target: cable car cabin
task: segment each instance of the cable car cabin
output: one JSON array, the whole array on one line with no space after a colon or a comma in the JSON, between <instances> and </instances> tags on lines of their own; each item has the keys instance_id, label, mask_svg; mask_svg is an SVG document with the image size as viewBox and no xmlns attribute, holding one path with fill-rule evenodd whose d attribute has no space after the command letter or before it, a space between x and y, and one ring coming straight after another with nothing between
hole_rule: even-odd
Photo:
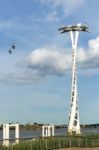
<instances>
[{"instance_id":1,"label":"cable car cabin","mask_svg":"<svg viewBox=\"0 0 99 150\"><path fill-rule=\"evenodd\" d=\"M12 49L15 49L16 47L14 44L13 42Z\"/></svg>"},{"instance_id":2,"label":"cable car cabin","mask_svg":"<svg viewBox=\"0 0 99 150\"><path fill-rule=\"evenodd\" d=\"M10 54L12 54L12 50L11 49L7 52Z\"/></svg>"}]
</instances>

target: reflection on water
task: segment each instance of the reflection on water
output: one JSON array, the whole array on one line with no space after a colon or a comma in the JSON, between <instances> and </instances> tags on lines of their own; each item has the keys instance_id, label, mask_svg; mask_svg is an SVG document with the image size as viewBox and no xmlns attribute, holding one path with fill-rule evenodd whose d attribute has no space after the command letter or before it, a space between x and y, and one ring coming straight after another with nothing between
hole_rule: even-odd
<instances>
[{"instance_id":1,"label":"reflection on water","mask_svg":"<svg viewBox=\"0 0 99 150\"><path fill-rule=\"evenodd\" d=\"M84 134L99 134L99 128L98 127L96 128L81 128L81 132Z\"/></svg>"},{"instance_id":2,"label":"reflection on water","mask_svg":"<svg viewBox=\"0 0 99 150\"><path fill-rule=\"evenodd\" d=\"M23 138L27 138L38 137L42 136L42 131L40 130L22 130L21 128L20 132L20 136L18 137ZM99 128L98 127L96 128L81 128L81 133L86 134L94 134L92 133L96 134L99 134ZM55 136L65 136L67 132L67 128L63 128L59 129L55 129ZM15 131L14 130L10 130L10 137L11 139L15 138ZM1 129L0 131L0 139L1 141L3 136L3 132Z\"/></svg>"}]
</instances>

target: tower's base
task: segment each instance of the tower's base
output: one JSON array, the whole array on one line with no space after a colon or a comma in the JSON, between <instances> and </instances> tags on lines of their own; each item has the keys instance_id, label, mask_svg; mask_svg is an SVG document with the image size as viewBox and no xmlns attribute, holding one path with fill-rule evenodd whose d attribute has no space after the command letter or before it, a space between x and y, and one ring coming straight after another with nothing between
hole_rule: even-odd
<instances>
[{"instance_id":1,"label":"tower's base","mask_svg":"<svg viewBox=\"0 0 99 150\"><path fill-rule=\"evenodd\" d=\"M74 129L68 129L67 134L70 135L80 135L81 134L80 129L72 130Z\"/></svg>"}]
</instances>

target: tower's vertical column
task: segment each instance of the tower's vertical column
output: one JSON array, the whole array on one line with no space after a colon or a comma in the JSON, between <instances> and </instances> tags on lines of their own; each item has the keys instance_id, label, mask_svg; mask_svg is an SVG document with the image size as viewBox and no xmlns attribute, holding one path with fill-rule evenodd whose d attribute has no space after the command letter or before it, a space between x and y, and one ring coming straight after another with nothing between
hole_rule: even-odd
<instances>
[{"instance_id":1,"label":"tower's vertical column","mask_svg":"<svg viewBox=\"0 0 99 150\"><path fill-rule=\"evenodd\" d=\"M54 125L52 125L52 136L54 136L54 129L55 131Z\"/></svg>"},{"instance_id":2,"label":"tower's vertical column","mask_svg":"<svg viewBox=\"0 0 99 150\"><path fill-rule=\"evenodd\" d=\"M6 139L6 124L3 124L3 139Z\"/></svg>"},{"instance_id":3,"label":"tower's vertical column","mask_svg":"<svg viewBox=\"0 0 99 150\"><path fill-rule=\"evenodd\" d=\"M19 142L19 124L15 124L15 134L16 144L20 143Z\"/></svg>"},{"instance_id":4,"label":"tower's vertical column","mask_svg":"<svg viewBox=\"0 0 99 150\"><path fill-rule=\"evenodd\" d=\"M44 131L44 126L42 126L42 137L44 137L45 136Z\"/></svg>"},{"instance_id":5,"label":"tower's vertical column","mask_svg":"<svg viewBox=\"0 0 99 150\"><path fill-rule=\"evenodd\" d=\"M68 130L68 134L74 134L72 133L79 134L80 134L80 130L79 117L78 105L77 92L77 43L78 39L79 31L75 31L75 34L73 34L73 31L70 31L70 33L72 44L72 50L73 48L72 53L72 80L71 95L71 105L70 103L71 108L69 118ZM78 26L80 25L79 23Z\"/></svg>"},{"instance_id":6,"label":"tower's vertical column","mask_svg":"<svg viewBox=\"0 0 99 150\"><path fill-rule=\"evenodd\" d=\"M3 145L5 146L9 146L9 124L3 124Z\"/></svg>"},{"instance_id":7,"label":"tower's vertical column","mask_svg":"<svg viewBox=\"0 0 99 150\"><path fill-rule=\"evenodd\" d=\"M18 139L19 139L19 124L15 124L15 138Z\"/></svg>"}]
</instances>

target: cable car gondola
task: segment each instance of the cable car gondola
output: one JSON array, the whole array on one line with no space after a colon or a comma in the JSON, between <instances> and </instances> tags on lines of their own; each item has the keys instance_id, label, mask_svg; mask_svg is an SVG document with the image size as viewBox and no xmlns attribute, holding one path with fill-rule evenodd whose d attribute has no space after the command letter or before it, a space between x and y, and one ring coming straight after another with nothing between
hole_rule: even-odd
<instances>
[{"instance_id":1,"label":"cable car gondola","mask_svg":"<svg viewBox=\"0 0 99 150\"><path fill-rule=\"evenodd\" d=\"M8 52L10 54L12 54L12 50L10 48Z\"/></svg>"},{"instance_id":2,"label":"cable car gondola","mask_svg":"<svg viewBox=\"0 0 99 150\"><path fill-rule=\"evenodd\" d=\"M15 49L16 47L14 43L12 45L12 49Z\"/></svg>"}]
</instances>

